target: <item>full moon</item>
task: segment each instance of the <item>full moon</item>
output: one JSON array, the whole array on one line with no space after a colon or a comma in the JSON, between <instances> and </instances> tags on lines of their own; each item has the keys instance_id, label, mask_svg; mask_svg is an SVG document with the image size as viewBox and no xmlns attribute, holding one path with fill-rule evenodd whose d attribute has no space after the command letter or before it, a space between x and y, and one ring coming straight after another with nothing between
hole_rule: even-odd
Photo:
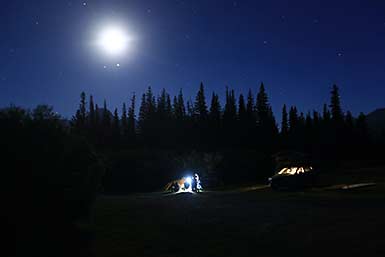
<instances>
[{"instance_id":1,"label":"full moon","mask_svg":"<svg viewBox=\"0 0 385 257\"><path fill-rule=\"evenodd\" d=\"M98 35L97 43L100 49L108 55L111 56L115 56L122 55L128 50L129 50L131 38L130 37L127 33L122 27L114 26L109 26L102 29L101 29Z\"/></svg>"}]
</instances>

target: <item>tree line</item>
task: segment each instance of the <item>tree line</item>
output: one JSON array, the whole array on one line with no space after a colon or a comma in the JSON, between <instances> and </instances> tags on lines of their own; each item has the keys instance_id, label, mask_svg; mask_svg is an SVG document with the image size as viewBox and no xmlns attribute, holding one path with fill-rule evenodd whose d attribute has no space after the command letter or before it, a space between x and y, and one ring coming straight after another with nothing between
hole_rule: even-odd
<instances>
[{"instance_id":1,"label":"tree line","mask_svg":"<svg viewBox=\"0 0 385 257\"><path fill-rule=\"evenodd\" d=\"M194 101L186 100L181 89L173 98L164 88L159 95L155 95L151 86L141 95L138 113L135 109L136 105L136 95L132 94L129 104L123 103L119 114L117 107L112 113L108 108L105 100L102 109L95 103L91 94L87 102L85 92L81 93L79 107L71 122L73 131L86 137L97 146L103 149L110 148L117 149L147 147L161 149L172 149L206 151L219 151L227 149L252 149L267 153L271 153L281 150L293 150L311 153L320 157L326 155L330 158L337 158L337 155L345 157L354 154L354 150L360 149L369 142L368 129L364 113L355 118L350 111L343 112L341 105L339 90L337 86L333 85L330 95L330 104L324 104L322 112L315 111L304 113L299 111L296 106L282 106L282 119L278 127L264 84L260 85L258 92L254 94L250 88L247 95L240 94L236 96L233 89L226 88L225 100L223 106L217 93L213 92L208 104L203 83L201 83Z\"/></svg>"}]
</instances>

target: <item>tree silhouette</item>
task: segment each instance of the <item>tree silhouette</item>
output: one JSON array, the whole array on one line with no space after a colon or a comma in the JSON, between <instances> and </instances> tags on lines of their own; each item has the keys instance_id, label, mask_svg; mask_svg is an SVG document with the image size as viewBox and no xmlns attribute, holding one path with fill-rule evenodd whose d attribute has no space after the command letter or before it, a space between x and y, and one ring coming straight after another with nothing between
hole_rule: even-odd
<instances>
[{"instance_id":1,"label":"tree silhouette","mask_svg":"<svg viewBox=\"0 0 385 257\"><path fill-rule=\"evenodd\" d=\"M260 125L263 123L267 122L269 114L269 108L268 97L265 91L265 88L263 83L261 83L259 91L257 95L256 108L257 115L258 117L258 121Z\"/></svg>"},{"instance_id":2,"label":"tree silhouette","mask_svg":"<svg viewBox=\"0 0 385 257\"><path fill-rule=\"evenodd\" d=\"M332 119L335 123L339 123L342 122L343 118L343 114L340 101L339 89L338 88L336 85L333 85L331 93L331 104L330 102L331 114Z\"/></svg>"},{"instance_id":3,"label":"tree silhouette","mask_svg":"<svg viewBox=\"0 0 385 257\"><path fill-rule=\"evenodd\" d=\"M281 135L282 133L283 137L286 137L288 135L289 131L288 115L286 105L284 105L282 109L282 114L281 131Z\"/></svg>"},{"instance_id":4,"label":"tree silhouette","mask_svg":"<svg viewBox=\"0 0 385 257\"><path fill-rule=\"evenodd\" d=\"M245 102L243 94L240 94L238 102L238 117L241 122L241 124L244 124L247 119L247 114L246 109Z\"/></svg>"},{"instance_id":5,"label":"tree silhouette","mask_svg":"<svg viewBox=\"0 0 385 257\"><path fill-rule=\"evenodd\" d=\"M195 99L194 110L194 115L198 121L203 121L207 119L208 112L207 107L205 96L203 83L201 82L198 93L197 94Z\"/></svg>"},{"instance_id":6,"label":"tree silhouette","mask_svg":"<svg viewBox=\"0 0 385 257\"><path fill-rule=\"evenodd\" d=\"M181 88L177 97L176 95L174 98L173 105L174 116L177 121L181 121L185 119L186 113L186 109L185 107L183 93Z\"/></svg>"},{"instance_id":7,"label":"tree silhouette","mask_svg":"<svg viewBox=\"0 0 385 257\"><path fill-rule=\"evenodd\" d=\"M131 103L128 112L128 119L127 123L128 133L128 137L130 140L133 144L136 136L136 119L135 110L136 100L136 96L134 93L131 98Z\"/></svg>"},{"instance_id":8,"label":"tree silhouette","mask_svg":"<svg viewBox=\"0 0 385 257\"><path fill-rule=\"evenodd\" d=\"M89 121L91 129L95 129L96 124L95 109L93 98L92 94L91 96L90 94L89 107Z\"/></svg>"},{"instance_id":9,"label":"tree silhouette","mask_svg":"<svg viewBox=\"0 0 385 257\"><path fill-rule=\"evenodd\" d=\"M126 104L127 103L123 102L122 107L121 124L122 135L125 141L126 141L129 134L128 122L127 109Z\"/></svg>"}]
</instances>

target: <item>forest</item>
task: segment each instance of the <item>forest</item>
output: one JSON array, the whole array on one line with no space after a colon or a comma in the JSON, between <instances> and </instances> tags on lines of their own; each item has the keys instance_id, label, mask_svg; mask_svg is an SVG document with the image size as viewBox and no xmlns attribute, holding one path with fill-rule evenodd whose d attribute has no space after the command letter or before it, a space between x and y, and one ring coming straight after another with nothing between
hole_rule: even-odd
<instances>
[{"instance_id":1,"label":"forest","mask_svg":"<svg viewBox=\"0 0 385 257\"><path fill-rule=\"evenodd\" d=\"M330 94L330 103L324 105L322 113L315 111L303 113L294 106L282 105L282 119L278 124L273 113L264 84L261 84L256 94L250 89L247 95L235 95L234 90L227 88L223 105L217 93L212 93L208 103L202 82L194 100L186 101L181 89L178 95L171 97L164 88L158 96L149 88L140 96L139 110L135 110L137 97L134 93L128 103L123 103L120 110L110 111L105 100L102 107L95 103L92 95L80 94L80 102L75 114L70 121L63 118L47 105L40 105L30 111L14 106L2 109L0 113L4 140L9 143L8 150L10 154L7 159L26 158L39 154L31 159L31 163L39 161L45 166L42 170L49 170L50 177L60 173L56 166L68 176L69 170L74 169L88 179L94 175L83 171L87 165L99 166L103 172L92 179L100 182L99 188L105 193L120 193L159 190L170 180L180 176L187 171L198 171L206 181L206 185L217 186L258 182L265 182L274 172L273 154L284 151L295 151L308 154L315 165L331 170L342 160L356 160L381 159L377 150L384 145L384 133L378 138L371 137L364 113L354 118L350 111L343 111L338 87L333 85ZM68 157L74 147L84 154ZM28 165L23 161L15 161L21 165ZM59 155L64 165L58 163ZM71 164L77 167L66 167ZM50 157L57 152L56 156Z\"/></svg>"}]
</instances>

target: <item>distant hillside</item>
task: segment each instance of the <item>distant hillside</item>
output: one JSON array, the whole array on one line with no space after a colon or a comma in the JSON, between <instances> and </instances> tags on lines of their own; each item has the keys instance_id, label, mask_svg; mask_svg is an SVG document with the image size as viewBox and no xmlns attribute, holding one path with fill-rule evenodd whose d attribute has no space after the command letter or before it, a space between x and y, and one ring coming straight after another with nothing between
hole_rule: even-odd
<instances>
[{"instance_id":1,"label":"distant hillside","mask_svg":"<svg viewBox=\"0 0 385 257\"><path fill-rule=\"evenodd\" d=\"M368 114L367 115L367 119L368 125L370 129L374 135L378 135L383 131L385 130L385 108L380 108L382 109L378 109Z\"/></svg>"}]
</instances>

